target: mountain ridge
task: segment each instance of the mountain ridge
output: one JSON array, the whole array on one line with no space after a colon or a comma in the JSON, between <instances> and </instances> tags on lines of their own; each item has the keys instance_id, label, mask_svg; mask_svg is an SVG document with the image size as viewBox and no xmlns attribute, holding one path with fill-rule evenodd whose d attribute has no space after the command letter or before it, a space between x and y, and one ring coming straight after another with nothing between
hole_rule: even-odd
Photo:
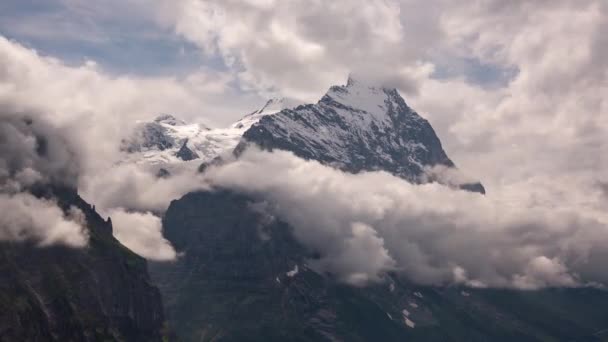
<instances>
[{"instance_id":1,"label":"mountain ridge","mask_svg":"<svg viewBox=\"0 0 608 342\"><path fill-rule=\"evenodd\" d=\"M277 98L270 99L260 108L246 115L228 127L211 129L201 124L189 124L169 114L162 114L150 122L140 122L131 138L123 142L123 150L127 152L126 161L161 168L185 167L202 170L231 153L237 156L251 143L269 151L275 148L290 151L303 159L313 159L351 173L381 170L389 172L414 183L438 182L453 187L485 194L485 189L481 183L473 180L454 184L454 179L467 179L445 152L440 141L429 122L408 106L396 89L367 83L350 77L345 85L332 86L318 102L313 104L299 104L292 100ZM459 175L448 180L432 170L439 166Z\"/></svg>"},{"instance_id":2,"label":"mountain ridge","mask_svg":"<svg viewBox=\"0 0 608 342\"><path fill-rule=\"evenodd\" d=\"M436 175L429 175L429 169L439 166L461 173L445 152L438 137L429 122L408 106L395 88L389 88L371 85L349 78L347 85L330 87L329 91L315 104L302 105L289 109L285 109L271 116L264 116L243 134L243 138L234 151L237 156L252 143L266 150L279 149L290 151L303 159L312 159L351 173L380 170L389 172L414 183L437 182L470 191L485 194L485 189L481 183L475 181L458 184L452 184Z\"/></svg>"}]
</instances>

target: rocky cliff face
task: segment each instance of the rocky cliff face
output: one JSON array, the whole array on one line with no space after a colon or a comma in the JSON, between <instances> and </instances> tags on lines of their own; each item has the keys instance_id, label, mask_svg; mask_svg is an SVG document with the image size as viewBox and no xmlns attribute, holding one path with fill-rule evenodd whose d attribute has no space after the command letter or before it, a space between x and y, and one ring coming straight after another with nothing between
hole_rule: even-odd
<instances>
[{"instance_id":1,"label":"rocky cliff face","mask_svg":"<svg viewBox=\"0 0 608 342\"><path fill-rule=\"evenodd\" d=\"M253 143L264 149L280 149L290 151L302 158L316 160L352 173L363 171L381 170L389 172L415 183L430 181L443 181L429 176L429 170L437 166L457 170L443 149L440 141L430 124L407 105L396 89L370 85L349 78L347 86L333 86L318 103L283 110L276 114L263 117L243 134L243 140L235 150L238 155L249 144ZM477 182L455 184L466 190L485 193L483 186Z\"/></svg>"},{"instance_id":2,"label":"rocky cliff face","mask_svg":"<svg viewBox=\"0 0 608 342\"><path fill-rule=\"evenodd\" d=\"M90 237L89 245L82 250L61 246L39 248L32 243L2 243L0 251L0 336L1 341L161 341L163 332L164 316L161 299L158 289L152 285L148 277L146 261L123 246L112 235L112 225L97 214L93 207L80 198L74 190L68 188L44 186L33 190L37 196L55 199L66 211L71 205L79 208L85 215Z\"/></svg>"}]
</instances>

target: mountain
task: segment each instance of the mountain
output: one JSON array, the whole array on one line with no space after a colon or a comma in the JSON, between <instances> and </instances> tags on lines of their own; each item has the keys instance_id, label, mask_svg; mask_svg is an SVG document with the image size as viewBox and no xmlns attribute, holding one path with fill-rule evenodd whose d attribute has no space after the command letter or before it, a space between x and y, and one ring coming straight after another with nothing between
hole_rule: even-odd
<instances>
[{"instance_id":1,"label":"mountain","mask_svg":"<svg viewBox=\"0 0 608 342\"><path fill-rule=\"evenodd\" d=\"M484 187L478 182L473 181L451 184L429 173L434 167L441 167L458 172L454 164L445 153L439 139L430 124L407 105L396 89L370 85L350 78L345 86L334 86L316 103L283 110L274 115L263 117L243 134L243 138L236 150L237 155L251 143L268 150L277 149L290 151L302 158L315 160L348 172L357 173L363 171L384 170L414 183L436 181L480 193L485 193Z\"/></svg>"},{"instance_id":2,"label":"mountain","mask_svg":"<svg viewBox=\"0 0 608 342\"><path fill-rule=\"evenodd\" d=\"M333 86L316 104L298 105L295 101L283 99L270 99L263 107L248 114L227 128L209 128L200 124L189 124L168 114L161 115L151 122L139 122L131 138L123 141L123 150L129 153L125 162L153 165L159 171L183 166L194 168L202 163L201 170L231 150L238 155L252 143L266 150L279 149L290 151L302 158L313 159L351 173L379 170L387 171L414 183L434 181L484 194L486 190L480 182L469 180L459 171L444 151L440 141L429 122L409 107L395 89L371 85L350 78L345 86ZM433 172L437 167L458 173L459 177L442 178L440 173ZM455 179L462 179L459 183L453 184Z\"/></svg>"},{"instance_id":3,"label":"mountain","mask_svg":"<svg viewBox=\"0 0 608 342\"><path fill-rule=\"evenodd\" d=\"M72 189L67 187L46 185L37 187L31 191L35 196L56 201L60 207L67 211L72 205L84 213L90 238L88 247L80 249L62 246L36 247L33 242L12 243L4 242L0 244L0 341L159 341L163 340L165 319L159 290L150 282L146 261L123 246L113 237L111 221L104 219Z\"/></svg>"},{"instance_id":4,"label":"mountain","mask_svg":"<svg viewBox=\"0 0 608 342\"><path fill-rule=\"evenodd\" d=\"M524 291L497 289L473 289L456 286L419 286L398 273L385 273L383 282L362 287L349 286L337 280L332 274L315 272L307 265L319 255L306 248L295 239L290 225L269 213L265 199L217 188L213 191L194 192L172 201L163 219L164 235L182 255L175 263L151 263L151 275L163 294L168 319L181 341L527 341L604 341L608 318L603 307L608 304L608 294L603 290L591 288ZM386 170L413 182L442 181L423 177L429 167L440 166L455 170L429 123L409 108L395 90L361 85L351 79L346 86L333 87L318 103L282 110L272 115L252 114L258 116L234 151L237 158L249 144L256 144L265 149L284 149L304 158L313 159L349 172L368 170ZM479 182L450 185L478 192L485 191Z\"/></svg>"},{"instance_id":5,"label":"mountain","mask_svg":"<svg viewBox=\"0 0 608 342\"><path fill-rule=\"evenodd\" d=\"M605 291L591 288L530 291L475 289L453 286L444 287L418 286L399 274L391 273L386 275L383 283L361 287L353 287L339 282L330 274L319 274L307 266L308 261L316 258L314 251L309 251L294 239L290 225L267 213L263 199L223 190L212 192L195 192L172 202L163 220L164 234L183 255L176 263L154 263L150 270L165 299L168 318L181 341L605 341L601 333L608 324L604 306L608 304L608 296Z\"/></svg>"},{"instance_id":6,"label":"mountain","mask_svg":"<svg viewBox=\"0 0 608 342\"><path fill-rule=\"evenodd\" d=\"M264 200L228 191L192 193L172 202L163 220L163 234L183 256L175 263L151 263L151 274L163 294L168 318L182 341L362 341L373 340L394 341L406 339L447 340L453 335L472 341L488 338L510 340L524 334L527 327L513 329L510 324L521 324L514 315L492 332L483 324L491 309L478 311L473 318L463 314L464 307L489 304L462 295L459 289L442 289L420 288L395 274L387 275L386 284L354 289L338 281L330 274L319 274L307 267L307 262L317 256L294 239L291 226L264 212ZM351 79L346 86L333 86L318 103L269 112L266 107L248 115L232 127L240 130L249 126L233 153L237 156L252 143L266 149L281 149L354 173L366 170L384 170L413 182L424 182L427 168L439 165L455 169L454 164L447 156L430 124L407 106L396 90L364 85ZM485 192L480 183L471 183L477 186L474 191ZM443 301L453 303L442 309Z\"/></svg>"},{"instance_id":7,"label":"mountain","mask_svg":"<svg viewBox=\"0 0 608 342\"><path fill-rule=\"evenodd\" d=\"M284 109L294 105L294 102L284 99L272 99L267 101L263 107L248 114L228 127L224 128L211 128L199 123L188 123L169 114L161 114L152 121L144 122L138 122L131 136L122 142L122 150L126 152L126 158L121 162L141 164L158 170L162 169L168 171L177 167L188 167L195 169L203 162L208 162L225 153L230 153L238 144L245 132L262 117L274 114Z\"/></svg>"},{"instance_id":8,"label":"mountain","mask_svg":"<svg viewBox=\"0 0 608 342\"><path fill-rule=\"evenodd\" d=\"M148 122L138 122L131 137L122 142L122 148L127 154L127 158L122 162L131 162L140 164L157 165L174 164L201 158L211 158L234 145L233 140L238 138L223 133L214 131L204 125L196 123L189 124L168 114L163 114Z\"/></svg>"}]
</instances>

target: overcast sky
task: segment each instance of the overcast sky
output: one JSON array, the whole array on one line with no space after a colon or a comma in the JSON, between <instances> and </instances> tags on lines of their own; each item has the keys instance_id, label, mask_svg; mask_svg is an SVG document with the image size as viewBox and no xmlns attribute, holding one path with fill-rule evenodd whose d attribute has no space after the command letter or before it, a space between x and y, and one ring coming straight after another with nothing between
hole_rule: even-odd
<instances>
[{"instance_id":1,"label":"overcast sky","mask_svg":"<svg viewBox=\"0 0 608 342\"><path fill-rule=\"evenodd\" d=\"M135 120L151 118L162 112L213 126L225 126L263 104L268 97L280 96L315 103L331 85L345 83L349 73L398 89L409 105L432 123L451 159L466 173L483 181L490 197L500 197L501 203L571 209L605 221L608 193L608 2L604 0L430 0L106 0L5 0L0 3L0 105L21 111L35 111L56 125L73 132L72 139L81 150L85 179L90 179L117 159L117 146Z\"/></svg>"}]
</instances>

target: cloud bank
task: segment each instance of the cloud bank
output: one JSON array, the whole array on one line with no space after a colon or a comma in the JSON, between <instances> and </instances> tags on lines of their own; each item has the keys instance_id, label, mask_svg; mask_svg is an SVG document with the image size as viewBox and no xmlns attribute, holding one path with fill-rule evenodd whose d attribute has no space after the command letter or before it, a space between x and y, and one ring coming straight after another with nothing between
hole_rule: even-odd
<instances>
[{"instance_id":1,"label":"cloud bank","mask_svg":"<svg viewBox=\"0 0 608 342\"><path fill-rule=\"evenodd\" d=\"M201 189L205 187L195 169L176 170L169 178L159 178L150 170L139 165L129 164L118 164L108 169L102 174L95 174L88 176L85 189L89 197L93 199L97 209L102 215L111 216L113 224L115 237L123 244L138 254L150 260L164 261L176 259L177 255L170 243L163 237L162 230L161 217L173 199L177 199L189 192Z\"/></svg>"},{"instance_id":2,"label":"cloud bank","mask_svg":"<svg viewBox=\"0 0 608 342\"><path fill-rule=\"evenodd\" d=\"M152 260L162 261L173 260L177 257L176 253L171 245L162 235L162 223L160 218L149 212L128 212L121 208L109 210L109 214L112 218L113 226L120 228L114 230L115 237L123 244L143 257Z\"/></svg>"},{"instance_id":3,"label":"cloud bank","mask_svg":"<svg viewBox=\"0 0 608 342\"><path fill-rule=\"evenodd\" d=\"M85 223L84 213L73 207L67 215L52 201L37 198L29 194L23 193L17 194L0 194L0 229L0 241L6 241L17 242L29 240L36 241L38 246L46 246L59 244L74 247L85 247L88 242L88 233L84 227Z\"/></svg>"},{"instance_id":4,"label":"cloud bank","mask_svg":"<svg viewBox=\"0 0 608 342\"><path fill-rule=\"evenodd\" d=\"M531 289L553 286L581 286L607 282L608 276L603 263L608 235L608 216L577 205L568 208L568 202L556 208L556 203L538 203L530 207L526 201L512 202L498 194L488 197L435 184L414 185L384 172L348 174L312 161L302 160L287 152L277 151L273 153L250 150L239 159L226 165L210 169L205 176L211 185L252 194L273 204L276 215L294 227L296 236L304 245L320 253L321 259L315 262L317 267L332 272L346 282L360 284L379 280L384 272L393 270L402 273L417 283L434 285L457 284L478 287L501 287Z\"/></svg>"},{"instance_id":5,"label":"cloud bank","mask_svg":"<svg viewBox=\"0 0 608 342\"><path fill-rule=\"evenodd\" d=\"M12 110L9 106L0 106L0 213L0 241L17 241L32 240L41 246L60 244L76 247L83 247L88 243L88 237L82 212L72 207L67 214L52 201L34 197L26 192L33 186L44 184L51 184L63 186L73 186L77 183L79 168L78 160L73 151L63 138L61 130L46 123L33 114L26 115Z\"/></svg>"}]
</instances>

